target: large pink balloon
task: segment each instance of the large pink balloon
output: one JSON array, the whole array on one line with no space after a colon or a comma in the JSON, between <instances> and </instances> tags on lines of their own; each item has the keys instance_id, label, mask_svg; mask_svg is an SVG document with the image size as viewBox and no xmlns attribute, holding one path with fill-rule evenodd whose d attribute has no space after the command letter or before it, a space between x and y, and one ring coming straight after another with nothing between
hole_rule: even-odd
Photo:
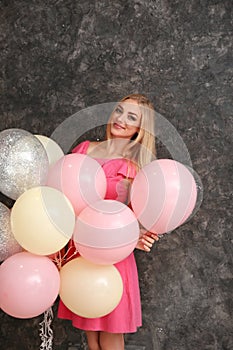
<instances>
[{"instance_id":1,"label":"large pink balloon","mask_svg":"<svg viewBox=\"0 0 233 350\"><path fill-rule=\"evenodd\" d=\"M66 155L56 162L54 166L49 171L47 182L48 186L56 188L65 194L73 206L74 210L77 216L87 205L91 205L96 201L104 198L106 191L106 186L107 186L105 174L101 166L97 161L86 155L74 153Z\"/></svg>"},{"instance_id":2,"label":"large pink balloon","mask_svg":"<svg viewBox=\"0 0 233 350\"><path fill-rule=\"evenodd\" d=\"M22 252L11 256L2 263L0 267L0 306L5 313L17 318L31 318L39 315L51 307L58 295L60 286L60 277L59 272L56 266L48 257L35 255L28 252Z\"/></svg>"},{"instance_id":3,"label":"large pink balloon","mask_svg":"<svg viewBox=\"0 0 233 350\"><path fill-rule=\"evenodd\" d=\"M168 159L159 159L161 160L156 160L147 165L138 172L133 182L130 195L132 207L135 214L141 224L148 230L155 233L162 234L173 230L186 221L194 209L197 197L197 190L194 178L190 171L183 165L176 161Z\"/></svg>"},{"instance_id":4,"label":"large pink balloon","mask_svg":"<svg viewBox=\"0 0 233 350\"><path fill-rule=\"evenodd\" d=\"M133 213L131 209L121 202L113 200L101 200L92 204L92 207L86 207L79 215L76 221L73 237L75 245L80 254L86 259L97 264L112 264L122 260L128 256L132 252L136 245L139 237L139 225L134 213Z\"/></svg>"}]
</instances>

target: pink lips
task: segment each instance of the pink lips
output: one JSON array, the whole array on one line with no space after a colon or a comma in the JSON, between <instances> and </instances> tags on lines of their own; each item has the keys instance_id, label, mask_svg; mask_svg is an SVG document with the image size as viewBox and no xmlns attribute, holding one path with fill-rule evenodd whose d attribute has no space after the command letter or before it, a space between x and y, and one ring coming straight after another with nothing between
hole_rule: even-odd
<instances>
[{"instance_id":1,"label":"pink lips","mask_svg":"<svg viewBox=\"0 0 233 350\"><path fill-rule=\"evenodd\" d=\"M123 129L124 131L125 128L119 124L118 123L114 123L113 126L117 129Z\"/></svg>"}]
</instances>

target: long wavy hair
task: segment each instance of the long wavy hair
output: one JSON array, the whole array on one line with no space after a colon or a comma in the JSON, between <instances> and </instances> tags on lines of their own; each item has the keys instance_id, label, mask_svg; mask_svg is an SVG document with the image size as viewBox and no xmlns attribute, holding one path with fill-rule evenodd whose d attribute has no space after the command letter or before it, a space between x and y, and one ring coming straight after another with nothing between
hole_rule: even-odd
<instances>
[{"instance_id":1,"label":"long wavy hair","mask_svg":"<svg viewBox=\"0 0 233 350\"><path fill-rule=\"evenodd\" d=\"M126 147L125 147L123 156L128 159L136 163L137 167L141 168L152 161L156 157L155 140L155 112L154 107L150 100L144 95L140 94L129 94L120 100L118 103L123 102L127 102L127 100L133 100L137 102L139 106L141 113L141 123L138 131L130 141ZM111 139L112 137L110 130L110 123L108 123L106 131L106 136L107 140ZM110 121L112 116L111 114L109 121Z\"/></svg>"}]
</instances>

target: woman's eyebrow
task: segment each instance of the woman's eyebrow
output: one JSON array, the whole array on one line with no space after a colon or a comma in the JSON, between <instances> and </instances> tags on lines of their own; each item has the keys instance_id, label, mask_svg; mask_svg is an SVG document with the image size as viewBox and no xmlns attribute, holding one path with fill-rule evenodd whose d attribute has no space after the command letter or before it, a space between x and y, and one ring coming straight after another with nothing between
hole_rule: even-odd
<instances>
[{"instance_id":1,"label":"woman's eyebrow","mask_svg":"<svg viewBox=\"0 0 233 350\"><path fill-rule=\"evenodd\" d=\"M136 113L132 112L129 111L128 113L132 115L136 115L134 116L138 117L140 116Z\"/></svg>"},{"instance_id":2,"label":"woman's eyebrow","mask_svg":"<svg viewBox=\"0 0 233 350\"><path fill-rule=\"evenodd\" d=\"M128 113L132 114L138 117L138 114L137 113L131 112L129 111ZM124 110L123 106L120 104L117 106Z\"/></svg>"}]
</instances>

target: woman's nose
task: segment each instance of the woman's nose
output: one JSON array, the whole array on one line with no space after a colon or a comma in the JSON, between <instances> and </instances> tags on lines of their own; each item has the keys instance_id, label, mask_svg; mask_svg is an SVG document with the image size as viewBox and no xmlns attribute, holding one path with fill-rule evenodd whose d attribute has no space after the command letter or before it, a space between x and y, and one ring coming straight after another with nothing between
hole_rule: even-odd
<instances>
[{"instance_id":1,"label":"woman's nose","mask_svg":"<svg viewBox=\"0 0 233 350\"><path fill-rule=\"evenodd\" d=\"M118 119L116 120L122 123L124 123L126 119L125 113L120 113L122 114L118 115L116 119Z\"/></svg>"}]
</instances>

